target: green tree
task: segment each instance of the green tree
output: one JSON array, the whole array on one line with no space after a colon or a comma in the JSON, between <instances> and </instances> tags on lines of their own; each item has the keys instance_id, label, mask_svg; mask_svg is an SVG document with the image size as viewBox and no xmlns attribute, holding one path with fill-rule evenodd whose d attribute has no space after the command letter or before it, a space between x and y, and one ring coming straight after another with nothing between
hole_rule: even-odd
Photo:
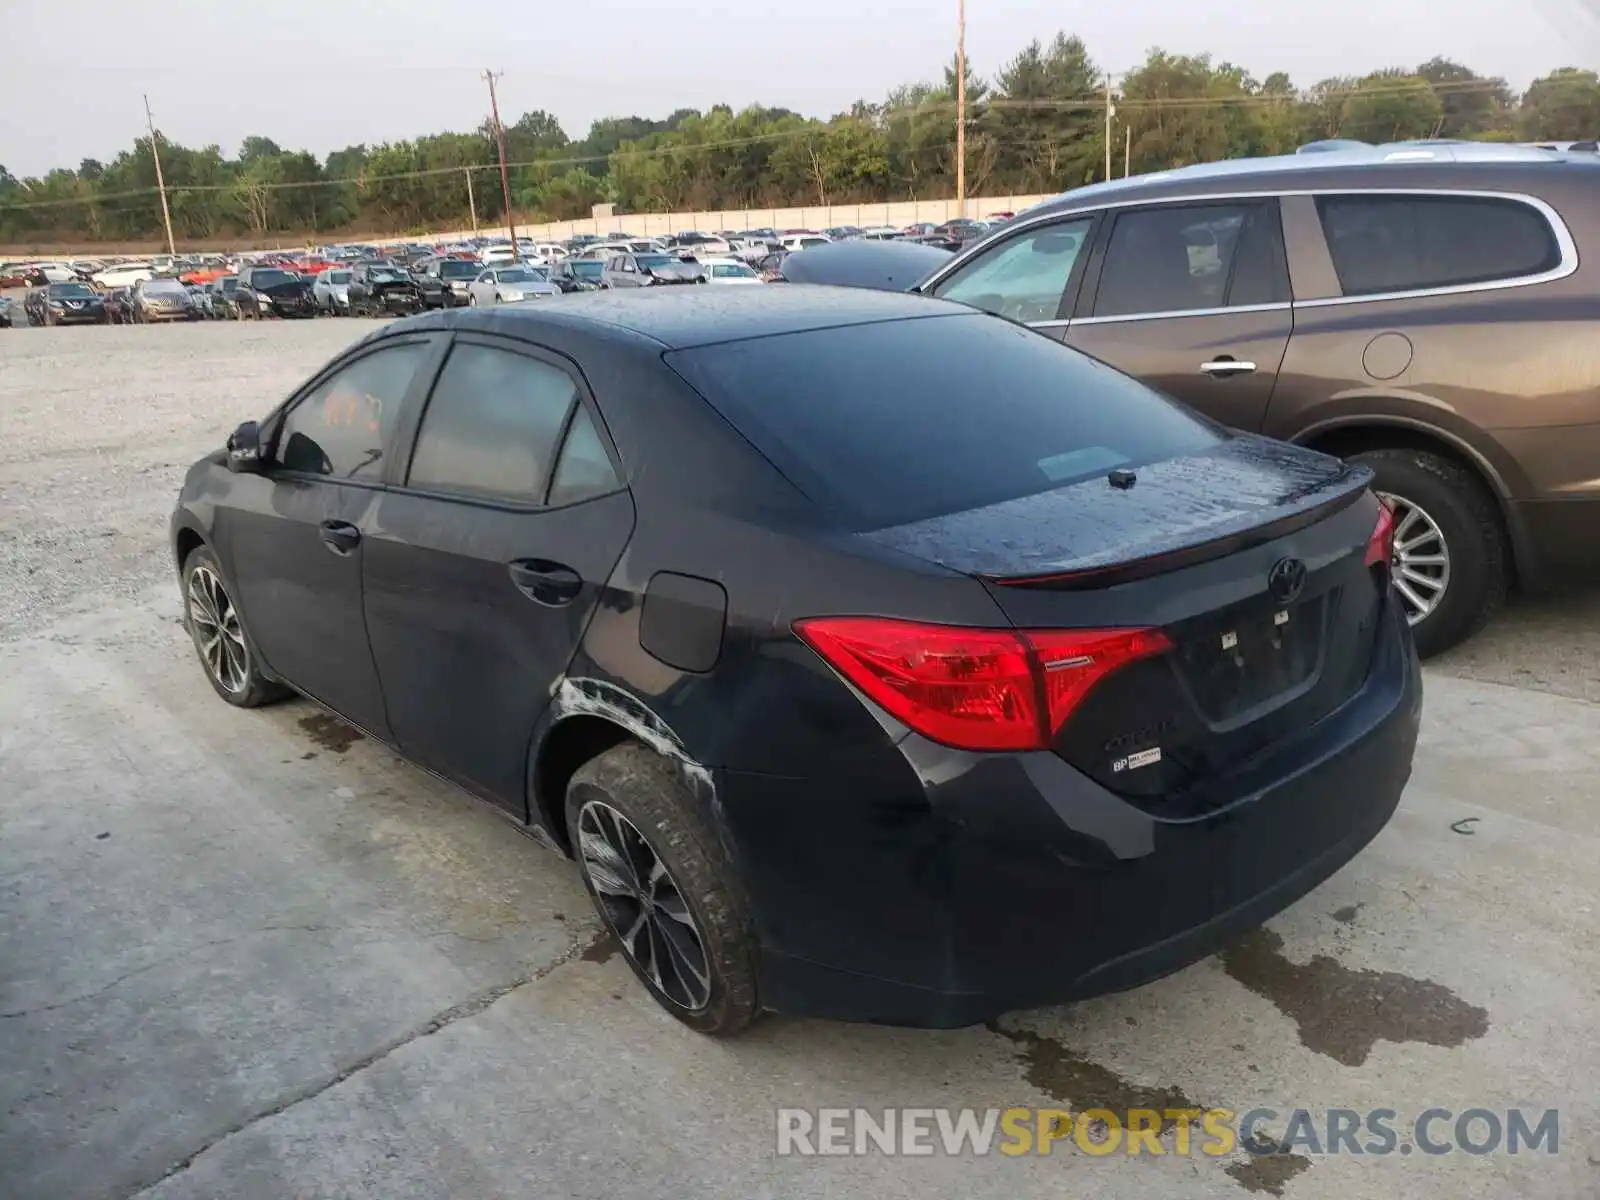
<instances>
[{"instance_id":1,"label":"green tree","mask_svg":"<svg viewBox=\"0 0 1600 1200\"><path fill-rule=\"evenodd\" d=\"M1567 67L1535 80L1522 98L1519 124L1524 136L1530 140L1576 140L1600 137L1600 77L1592 70Z\"/></svg>"}]
</instances>

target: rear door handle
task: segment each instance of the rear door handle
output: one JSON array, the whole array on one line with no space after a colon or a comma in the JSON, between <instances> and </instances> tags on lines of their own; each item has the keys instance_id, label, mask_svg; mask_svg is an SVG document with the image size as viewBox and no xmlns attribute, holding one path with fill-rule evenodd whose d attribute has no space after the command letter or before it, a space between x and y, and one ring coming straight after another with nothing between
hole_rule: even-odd
<instances>
[{"instance_id":1,"label":"rear door handle","mask_svg":"<svg viewBox=\"0 0 1600 1200\"><path fill-rule=\"evenodd\" d=\"M1257 368L1254 362L1236 360L1230 357L1224 356L1204 362L1200 366L1200 371L1215 378L1221 378L1241 374L1253 373Z\"/></svg>"},{"instance_id":2,"label":"rear door handle","mask_svg":"<svg viewBox=\"0 0 1600 1200\"><path fill-rule=\"evenodd\" d=\"M356 527L348 522L330 520L322 522L319 528L320 537L326 546L333 552L342 556L351 553L361 542L361 533Z\"/></svg>"},{"instance_id":3,"label":"rear door handle","mask_svg":"<svg viewBox=\"0 0 1600 1200\"><path fill-rule=\"evenodd\" d=\"M536 558L514 560L508 564L508 571L515 586L532 600L548 606L562 606L577 598L583 587L582 576L564 564Z\"/></svg>"}]
</instances>

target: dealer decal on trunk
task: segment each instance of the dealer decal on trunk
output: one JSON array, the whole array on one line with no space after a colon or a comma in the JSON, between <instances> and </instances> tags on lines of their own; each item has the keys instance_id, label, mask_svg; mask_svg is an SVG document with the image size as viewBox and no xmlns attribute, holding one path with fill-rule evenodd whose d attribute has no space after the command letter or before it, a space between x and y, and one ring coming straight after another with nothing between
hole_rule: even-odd
<instances>
[{"instance_id":1,"label":"dealer decal on trunk","mask_svg":"<svg viewBox=\"0 0 1600 1200\"><path fill-rule=\"evenodd\" d=\"M1160 747L1153 747L1115 760L1112 765L1113 772L1120 772L1136 769L1157 763L1161 760L1162 754Z\"/></svg>"}]
</instances>

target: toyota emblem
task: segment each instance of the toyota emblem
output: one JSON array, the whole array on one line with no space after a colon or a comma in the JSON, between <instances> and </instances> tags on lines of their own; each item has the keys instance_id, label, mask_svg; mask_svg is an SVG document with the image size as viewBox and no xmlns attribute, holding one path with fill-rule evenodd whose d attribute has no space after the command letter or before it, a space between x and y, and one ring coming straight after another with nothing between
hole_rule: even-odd
<instances>
[{"instance_id":1,"label":"toyota emblem","mask_svg":"<svg viewBox=\"0 0 1600 1200\"><path fill-rule=\"evenodd\" d=\"M1270 570L1267 581L1270 594L1277 603L1286 605L1294 601L1302 591L1307 573L1307 569L1304 561L1291 557L1286 557L1275 563Z\"/></svg>"}]
</instances>

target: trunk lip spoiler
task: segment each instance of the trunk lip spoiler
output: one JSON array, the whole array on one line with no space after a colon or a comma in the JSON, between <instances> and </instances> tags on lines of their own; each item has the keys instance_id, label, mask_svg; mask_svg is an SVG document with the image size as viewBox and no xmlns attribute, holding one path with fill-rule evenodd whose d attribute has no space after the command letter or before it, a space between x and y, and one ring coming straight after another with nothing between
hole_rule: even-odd
<instances>
[{"instance_id":1,"label":"trunk lip spoiler","mask_svg":"<svg viewBox=\"0 0 1600 1200\"><path fill-rule=\"evenodd\" d=\"M1025 575L1002 575L984 572L974 573L981 581L1001 587L1061 591L1087 590L1142 580L1247 550L1310 526L1359 502L1371 489L1365 486L1346 490L1306 509L1301 509L1265 523L1189 545L1114 563ZM1350 476L1348 471L1317 485L1323 487Z\"/></svg>"}]
</instances>

